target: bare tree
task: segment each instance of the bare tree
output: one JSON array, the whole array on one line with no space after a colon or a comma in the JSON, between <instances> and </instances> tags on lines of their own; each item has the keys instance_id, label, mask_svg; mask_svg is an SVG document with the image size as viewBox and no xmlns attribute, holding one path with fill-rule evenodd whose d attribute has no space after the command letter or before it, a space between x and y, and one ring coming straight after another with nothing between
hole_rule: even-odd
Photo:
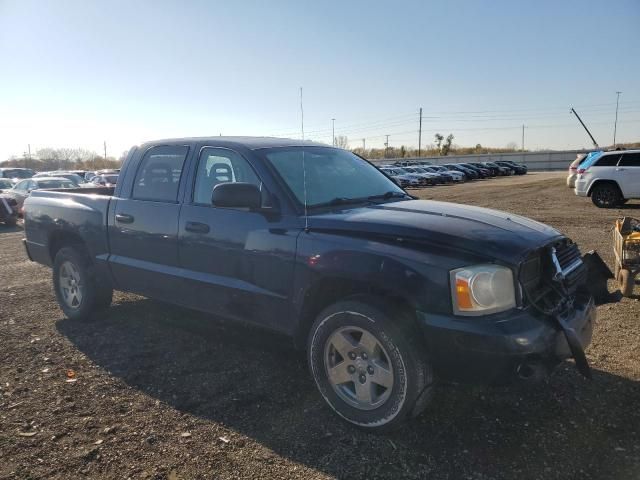
<instances>
[{"instance_id":1,"label":"bare tree","mask_svg":"<svg viewBox=\"0 0 640 480\"><path fill-rule=\"evenodd\" d=\"M338 148L347 149L348 149L348 140L347 136L340 135L335 137L335 144Z\"/></svg>"}]
</instances>

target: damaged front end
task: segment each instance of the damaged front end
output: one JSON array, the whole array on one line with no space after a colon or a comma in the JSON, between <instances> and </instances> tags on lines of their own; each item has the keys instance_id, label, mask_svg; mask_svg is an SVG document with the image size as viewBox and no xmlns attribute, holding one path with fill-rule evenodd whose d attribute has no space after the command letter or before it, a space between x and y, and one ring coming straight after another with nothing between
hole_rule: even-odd
<instances>
[{"instance_id":1,"label":"damaged front end","mask_svg":"<svg viewBox=\"0 0 640 480\"><path fill-rule=\"evenodd\" d=\"M592 302L593 295L588 285L603 284L599 279L606 276L608 269L594 251L583 258L576 244L565 238L532 252L522 263L519 276L524 307L531 307L543 320L553 322L558 329L562 331L566 344L565 349L575 361L578 371L587 378L591 378L590 368L583 349L590 342L592 327L576 329L567 319L573 318L576 309L583 309L588 302ZM563 346L559 346L557 350L558 356L563 356Z\"/></svg>"}]
</instances>

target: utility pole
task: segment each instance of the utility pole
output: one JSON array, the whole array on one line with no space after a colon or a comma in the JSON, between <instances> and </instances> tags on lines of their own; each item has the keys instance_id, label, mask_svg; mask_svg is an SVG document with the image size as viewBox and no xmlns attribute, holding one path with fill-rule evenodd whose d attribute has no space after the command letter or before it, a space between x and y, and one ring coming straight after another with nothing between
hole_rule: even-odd
<instances>
[{"instance_id":1,"label":"utility pole","mask_svg":"<svg viewBox=\"0 0 640 480\"><path fill-rule=\"evenodd\" d=\"M28 144L28 158L31 159L31 151L30 144Z\"/></svg>"},{"instance_id":2,"label":"utility pole","mask_svg":"<svg viewBox=\"0 0 640 480\"><path fill-rule=\"evenodd\" d=\"M422 107L420 107L419 112L419 133L418 152L418 157L422 156L421 155L421 143L422 123Z\"/></svg>"},{"instance_id":3,"label":"utility pole","mask_svg":"<svg viewBox=\"0 0 640 480\"><path fill-rule=\"evenodd\" d=\"M525 139L525 126L523 123L522 128L522 147L521 149L524 153L525 147L524 148Z\"/></svg>"},{"instance_id":4,"label":"utility pole","mask_svg":"<svg viewBox=\"0 0 640 480\"><path fill-rule=\"evenodd\" d=\"M332 137L333 139L332 144L335 148L336 145L335 130L335 118L332 118Z\"/></svg>"},{"instance_id":5,"label":"utility pole","mask_svg":"<svg viewBox=\"0 0 640 480\"><path fill-rule=\"evenodd\" d=\"M386 141L384 145L385 145L385 158L389 157L388 156L389 140L389 136L391 136L387 134L386 137Z\"/></svg>"},{"instance_id":6,"label":"utility pole","mask_svg":"<svg viewBox=\"0 0 640 480\"><path fill-rule=\"evenodd\" d=\"M104 158L106 161L107 157L107 152L106 139L103 143L104 147Z\"/></svg>"},{"instance_id":7,"label":"utility pole","mask_svg":"<svg viewBox=\"0 0 640 480\"><path fill-rule=\"evenodd\" d=\"M614 150L616 147L616 143L617 123L618 115L619 97L622 92L618 91L616 92L617 96L616 107L615 121L614 126L613 146Z\"/></svg>"},{"instance_id":8,"label":"utility pole","mask_svg":"<svg viewBox=\"0 0 640 480\"><path fill-rule=\"evenodd\" d=\"M364 138L362 138L363 148L363 155L366 150L366 139Z\"/></svg>"}]
</instances>

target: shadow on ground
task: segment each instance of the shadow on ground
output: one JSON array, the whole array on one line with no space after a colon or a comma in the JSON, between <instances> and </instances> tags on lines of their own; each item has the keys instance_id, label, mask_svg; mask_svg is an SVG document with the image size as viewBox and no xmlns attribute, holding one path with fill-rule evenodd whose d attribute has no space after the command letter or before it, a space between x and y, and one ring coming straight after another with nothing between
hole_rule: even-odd
<instances>
[{"instance_id":1,"label":"shadow on ground","mask_svg":"<svg viewBox=\"0 0 640 480\"><path fill-rule=\"evenodd\" d=\"M289 339L249 326L224 323L204 315L146 299L113 306L93 322L77 323L64 319L57 323L58 330L101 367L130 386L182 412L225 426L257 441L282 456L337 477L399 477L408 473L435 478L640 478L640 389L638 383L594 368L594 381L583 380L569 363L563 364L548 383L533 387L490 389L449 386L441 387L427 412L398 432L385 436L366 434L342 422L324 406L307 371L304 355L292 349Z\"/></svg>"}]
</instances>

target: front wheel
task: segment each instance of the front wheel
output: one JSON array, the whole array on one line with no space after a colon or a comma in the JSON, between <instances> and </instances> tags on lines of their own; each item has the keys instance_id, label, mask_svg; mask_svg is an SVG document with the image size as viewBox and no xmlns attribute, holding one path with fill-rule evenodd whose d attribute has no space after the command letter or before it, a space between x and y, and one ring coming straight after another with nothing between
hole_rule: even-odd
<instances>
[{"instance_id":1,"label":"front wheel","mask_svg":"<svg viewBox=\"0 0 640 480\"><path fill-rule=\"evenodd\" d=\"M354 298L336 303L325 309L317 318L311 330L308 343L308 359L312 375L320 392L330 407L340 416L349 422L370 431L387 431L398 427L407 419L418 414L425 409L432 395L433 385L433 372L418 333L414 331L415 326L398 312L391 319L386 309L376 305L376 301L359 298Z\"/></svg>"}]
</instances>

